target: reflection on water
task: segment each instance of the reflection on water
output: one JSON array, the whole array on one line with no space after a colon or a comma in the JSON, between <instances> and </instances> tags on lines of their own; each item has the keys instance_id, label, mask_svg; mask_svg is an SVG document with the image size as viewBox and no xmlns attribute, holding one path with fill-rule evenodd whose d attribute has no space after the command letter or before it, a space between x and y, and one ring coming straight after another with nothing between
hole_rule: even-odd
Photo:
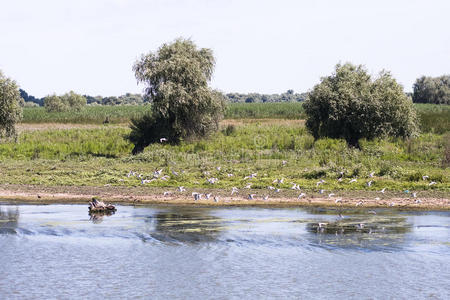
<instances>
[{"instance_id":1,"label":"reflection on water","mask_svg":"<svg viewBox=\"0 0 450 300\"><path fill-rule=\"evenodd\" d=\"M9 234L15 234L18 226L19 215L20 215L18 207L6 206L4 207L0 206L0 234L4 233Z\"/></svg>"},{"instance_id":2,"label":"reflection on water","mask_svg":"<svg viewBox=\"0 0 450 300\"><path fill-rule=\"evenodd\" d=\"M116 213L114 212L116 211L111 211L111 210L109 211L89 212L90 219L94 224L98 224L102 222L104 217L106 216L110 216Z\"/></svg>"},{"instance_id":3,"label":"reflection on water","mask_svg":"<svg viewBox=\"0 0 450 300\"><path fill-rule=\"evenodd\" d=\"M382 211L377 213L373 211L366 212L347 210L339 210L336 219L324 220L308 223L306 227L311 234L310 239L313 244L317 244L323 247L334 248L350 248L355 247L367 250L384 250L389 251L401 249L404 245L405 234L411 232L412 228L412 224L408 222L407 217Z\"/></svg>"},{"instance_id":4,"label":"reflection on water","mask_svg":"<svg viewBox=\"0 0 450 300\"><path fill-rule=\"evenodd\" d=\"M210 215L208 209L185 208L171 208L167 210L157 212L152 218L155 223L151 236L156 239L163 242L189 242L193 243L198 242L211 242L220 234L221 228L221 219L218 217Z\"/></svg>"},{"instance_id":5,"label":"reflection on water","mask_svg":"<svg viewBox=\"0 0 450 300\"><path fill-rule=\"evenodd\" d=\"M0 205L0 294L2 299L42 298L61 299L135 298L226 299L235 298L324 299L370 299L425 298L448 299L450 248L450 212L403 212L387 209L368 210L307 208L226 208L155 206L117 206L117 213L109 215L88 215L86 205Z\"/></svg>"}]
</instances>

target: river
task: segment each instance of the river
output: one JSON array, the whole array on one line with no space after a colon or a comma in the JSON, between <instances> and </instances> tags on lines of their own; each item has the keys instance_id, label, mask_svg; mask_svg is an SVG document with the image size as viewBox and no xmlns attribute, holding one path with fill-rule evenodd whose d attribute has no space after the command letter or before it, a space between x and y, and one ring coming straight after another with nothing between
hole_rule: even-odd
<instances>
[{"instance_id":1,"label":"river","mask_svg":"<svg viewBox=\"0 0 450 300\"><path fill-rule=\"evenodd\" d=\"M87 205L20 205L4 203L0 205L0 299L122 299L126 298L155 299L433 299L450 299L450 212L427 211L421 212L378 209L343 210L314 208L206 207L166 206L119 206L115 214L108 216L88 216Z\"/></svg>"}]
</instances>

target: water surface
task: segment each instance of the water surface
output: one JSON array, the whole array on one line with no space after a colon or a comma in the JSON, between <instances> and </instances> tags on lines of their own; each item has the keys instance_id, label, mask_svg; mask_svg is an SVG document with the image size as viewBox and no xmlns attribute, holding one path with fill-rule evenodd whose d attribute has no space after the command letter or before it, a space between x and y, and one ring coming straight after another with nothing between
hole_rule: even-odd
<instances>
[{"instance_id":1,"label":"water surface","mask_svg":"<svg viewBox=\"0 0 450 300\"><path fill-rule=\"evenodd\" d=\"M202 299L258 299L262 298L299 299L450 299L450 212L403 212L392 210L349 210L289 208L221 208L158 206L118 206L118 211L112 216L89 216L86 205L4 205L0 206L0 299L52 298L59 299L139 298Z\"/></svg>"}]
</instances>

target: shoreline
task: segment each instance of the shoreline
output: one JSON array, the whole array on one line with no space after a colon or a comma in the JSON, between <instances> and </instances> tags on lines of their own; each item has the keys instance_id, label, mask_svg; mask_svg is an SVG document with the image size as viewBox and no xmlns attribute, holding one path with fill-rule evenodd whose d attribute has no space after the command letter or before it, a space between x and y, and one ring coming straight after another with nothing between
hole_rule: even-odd
<instances>
[{"instance_id":1,"label":"shoreline","mask_svg":"<svg viewBox=\"0 0 450 300\"><path fill-rule=\"evenodd\" d=\"M250 206L273 207L319 207L342 208L387 208L421 210L450 210L450 199L446 197L401 197L397 195L391 195L378 199L369 193L362 191L346 191L351 195L330 198L313 194L300 199L290 195L280 195L264 200L259 196L252 200L246 199L247 192L231 196L228 190L220 189L216 190L212 193L219 196L219 201L215 202L212 196L209 200L205 198L195 201L191 195L192 191L182 192L171 191L170 195L163 196L163 190L159 188L104 186L100 187L90 186L51 186L29 185L19 185L1 184L0 189L0 201L7 202L38 204L56 204L87 203L94 197L98 197L103 201L115 204L123 204L140 205L153 204L199 206ZM340 197L341 201L335 202ZM255 190L250 192L259 192Z\"/></svg>"}]
</instances>

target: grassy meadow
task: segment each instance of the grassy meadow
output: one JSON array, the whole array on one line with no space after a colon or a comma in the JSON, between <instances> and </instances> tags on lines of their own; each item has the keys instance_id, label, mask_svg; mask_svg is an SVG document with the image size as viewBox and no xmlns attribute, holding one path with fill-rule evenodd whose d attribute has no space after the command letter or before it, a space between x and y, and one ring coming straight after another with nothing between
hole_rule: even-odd
<instances>
[{"instance_id":1,"label":"grassy meadow","mask_svg":"<svg viewBox=\"0 0 450 300\"><path fill-rule=\"evenodd\" d=\"M240 104L228 109L227 116L239 116L240 120L226 120L222 122L221 130L206 140L181 143L176 146L157 144L147 147L143 153L135 156L130 155L133 146L123 138L130 131L127 126L98 125L94 128L53 129L29 131L25 130L20 135L17 143L0 143L0 184L27 184L51 186L65 185L88 186L142 186L140 177L134 175L127 177L130 171L140 174L142 179L151 180L155 171L162 169L162 173L158 178L143 185L150 187L172 187L184 186L190 190L201 189L230 189L234 186L240 189L251 183L250 190L260 194L274 194L267 187L281 188L281 193L300 193L290 189L295 182L303 191L316 193L321 189L328 191L378 191L384 188L388 191L402 193L406 190L445 193L450 192L450 137L448 125L435 122L426 114L449 114L450 110L446 108L433 109L425 104L418 107L419 112L423 110L428 130L416 138L407 140L395 139L367 141L361 141L361 150L348 148L345 141L336 139L322 139L315 142L302 123L297 120L272 120L290 114L292 103L275 105L261 104L246 106ZM33 108L24 110L24 122L57 122L76 123L84 118L85 123L101 124L106 111L111 117L116 109L117 123L126 123L130 115L138 113L137 107L124 106L120 107L88 107L89 115L75 114L70 122L68 117L62 119L56 114L52 115ZM213 184L207 182L211 177L219 180ZM267 119L272 108L274 113L271 119ZM275 179L283 179L283 183L274 183ZM244 178L254 173L255 177L251 179ZM31 109L40 112L32 114ZM249 114L253 106L255 111ZM429 185L433 180L437 184ZM301 114L301 107L296 113Z\"/></svg>"}]
</instances>

